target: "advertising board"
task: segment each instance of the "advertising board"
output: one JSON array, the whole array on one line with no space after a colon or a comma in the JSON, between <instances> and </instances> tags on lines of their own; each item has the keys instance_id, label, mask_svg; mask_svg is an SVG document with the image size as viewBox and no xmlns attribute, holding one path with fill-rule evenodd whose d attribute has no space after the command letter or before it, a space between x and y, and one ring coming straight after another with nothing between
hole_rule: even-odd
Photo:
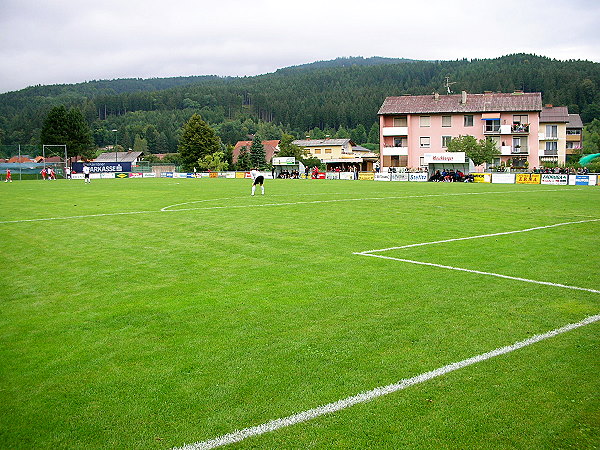
<instances>
[{"instance_id":1,"label":"advertising board","mask_svg":"<svg viewBox=\"0 0 600 450\"><path fill-rule=\"evenodd\" d=\"M388 173L375 173L374 176L374 180L377 181L390 181L390 174Z\"/></svg>"},{"instance_id":2,"label":"advertising board","mask_svg":"<svg viewBox=\"0 0 600 450\"><path fill-rule=\"evenodd\" d=\"M516 183L519 184L540 184L541 180L541 174L525 173L518 173L520 174L516 174Z\"/></svg>"},{"instance_id":3,"label":"advertising board","mask_svg":"<svg viewBox=\"0 0 600 450\"><path fill-rule=\"evenodd\" d=\"M491 183L491 173L473 173L473 181L477 183Z\"/></svg>"},{"instance_id":4,"label":"advertising board","mask_svg":"<svg viewBox=\"0 0 600 450\"><path fill-rule=\"evenodd\" d=\"M569 175L569 182L568 180L569 185L595 185L596 183L596 175Z\"/></svg>"},{"instance_id":5,"label":"advertising board","mask_svg":"<svg viewBox=\"0 0 600 450\"><path fill-rule=\"evenodd\" d=\"M339 173L341 181L342 180L354 180L354 172L341 172Z\"/></svg>"},{"instance_id":6,"label":"advertising board","mask_svg":"<svg viewBox=\"0 0 600 450\"><path fill-rule=\"evenodd\" d=\"M413 182L427 182L428 180L428 173L426 172L416 172L414 173L412 172L408 174L409 176L409 181Z\"/></svg>"},{"instance_id":7,"label":"advertising board","mask_svg":"<svg viewBox=\"0 0 600 450\"><path fill-rule=\"evenodd\" d=\"M515 174L507 173L492 173L492 183L503 184L514 184L516 179Z\"/></svg>"},{"instance_id":8,"label":"advertising board","mask_svg":"<svg viewBox=\"0 0 600 450\"><path fill-rule=\"evenodd\" d=\"M546 185L567 185L568 183L568 175L566 174L542 174L541 179L541 184Z\"/></svg>"},{"instance_id":9,"label":"advertising board","mask_svg":"<svg viewBox=\"0 0 600 450\"><path fill-rule=\"evenodd\" d=\"M361 180L374 180L374 173L372 172L359 172L359 176L358 179Z\"/></svg>"},{"instance_id":10,"label":"advertising board","mask_svg":"<svg viewBox=\"0 0 600 450\"><path fill-rule=\"evenodd\" d=\"M72 165L72 169L79 173L83 171L84 164L90 169L90 173L117 172L131 172L131 162L124 162L120 163L112 162L92 162L94 161L85 163L81 162L74 162Z\"/></svg>"},{"instance_id":11,"label":"advertising board","mask_svg":"<svg viewBox=\"0 0 600 450\"><path fill-rule=\"evenodd\" d=\"M391 181L401 181L408 182L409 180L409 174L405 172L403 173L392 173L391 176Z\"/></svg>"}]
</instances>

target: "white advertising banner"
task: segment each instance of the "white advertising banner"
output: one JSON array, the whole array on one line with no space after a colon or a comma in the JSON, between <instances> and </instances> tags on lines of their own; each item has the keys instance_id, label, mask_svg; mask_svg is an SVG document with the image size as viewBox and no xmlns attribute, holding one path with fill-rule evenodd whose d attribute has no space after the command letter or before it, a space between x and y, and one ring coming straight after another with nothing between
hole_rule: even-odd
<instances>
[{"instance_id":1,"label":"white advertising banner","mask_svg":"<svg viewBox=\"0 0 600 450\"><path fill-rule=\"evenodd\" d=\"M114 179L115 177L115 173L101 173L100 176L101 174L100 178L105 179Z\"/></svg>"},{"instance_id":2,"label":"white advertising banner","mask_svg":"<svg viewBox=\"0 0 600 450\"><path fill-rule=\"evenodd\" d=\"M503 184L515 184L515 180L516 180L515 174L507 173L492 173L492 183Z\"/></svg>"},{"instance_id":3,"label":"white advertising banner","mask_svg":"<svg viewBox=\"0 0 600 450\"><path fill-rule=\"evenodd\" d=\"M143 173L143 178L152 178L156 177L156 174L153 172L149 172L151 173Z\"/></svg>"},{"instance_id":4,"label":"white advertising banner","mask_svg":"<svg viewBox=\"0 0 600 450\"><path fill-rule=\"evenodd\" d=\"M426 172L419 172L415 173L409 173L409 181L422 182L427 182L428 180L428 173Z\"/></svg>"},{"instance_id":5,"label":"white advertising banner","mask_svg":"<svg viewBox=\"0 0 600 450\"><path fill-rule=\"evenodd\" d=\"M274 157L272 160L272 164L275 165L297 165L295 157Z\"/></svg>"},{"instance_id":6,"label":"white advertising banner","mask_svg":"<svg viewBox=\"0 0 600 450\"><path fill-rule=\"evenodd\" d=\"M569 185L596 185L596 181L597 179L596 175L569 175L569 182L568 180Z\"/></svg>"},{"instance_id":7,"label":"white advertising banner","mask_svg":"<svg viewBox=\"0 0 600 450\"><path fill-rule=\"evenodd\" d=\"M401 181L408 182L409 180L409 174L405 172L403 173L391 173L391 181Z\"/></svg>"},{"instance_id":8,"label":"white advertising banner","mask_svg":"<svg viewBox=\"0 0 600 450\"><path fill-rule=\"evenodd\" d=\"M71 179L82 180L84 179L84 174L82 173L76 173L71 175Z\"/></svg>"},{"instance_id":9,"label":"white advertising banner","mask_svg":"<svg viewBox=\"0 0 600 450\"><path fill-rule=\"evenodd\" d=\"M354 176L354 172L340 172L339 175L339 179L346 180L354 180L355 174Z\"/></svg>"},{"instance_id":10,"label":"white advertising banner","mask_svg":"<svg viewBox=\"0 0 600 450\"><path fill-rule=\"evenodd\" d=\"M374 180L377 181L390 181L390 174L388 173L375 173L374 176Z\"/></svg>"},{"instance_id":11,"label":"white advertising banner","mask_svg":"<svg viewBox=\"0 0 600 450\"><path fill-rule=\"evenodd\" d=\"M327 172L326 175L326 179L332 180L333 179L340 179L340 173L338 172Z\"/></svg>"},{"instance_id":12,"label":"white advertising banner","mask_svg":"<svg viewBox=\"0 0 600 450\"><path fill-rule=\"evenodd\" d=\"M548 185L567 185L568 183L568 175L566 174L542 174L541 179L541 184Z\"/></svg>"},{"instance_id":13,"label":"white advertising banner","mask_svg":"<svg viewBox=\"0 0 600 450\"><path fill-rule=\"evenodd\" d=\"M424 160L424 164L441 164L445 163L456 164L464 164L466 160L465 152L444 152L442 153L425 153L423 156Z\"/></svg>"}]
</instances>

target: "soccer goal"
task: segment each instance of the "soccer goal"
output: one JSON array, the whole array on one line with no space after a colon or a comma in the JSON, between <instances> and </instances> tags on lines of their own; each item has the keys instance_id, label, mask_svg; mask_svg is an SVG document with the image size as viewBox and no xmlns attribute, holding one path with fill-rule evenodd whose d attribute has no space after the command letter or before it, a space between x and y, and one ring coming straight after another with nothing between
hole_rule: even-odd
<instances>
[{"instance_id":1,"label":"soccer goal","mask_svg":"<svg viewBox=\"0 0 600 450\"><path fill-rule=\"evenodd\" d=\"M66 179L70 173L68 165L67 146L64 144L58 144L48 145L44 144L42 149L43 151L42 157L43 155L44 170L47 165L55 168L58 173L62 172L64 178Z\"/></svg>"}]
</instances>

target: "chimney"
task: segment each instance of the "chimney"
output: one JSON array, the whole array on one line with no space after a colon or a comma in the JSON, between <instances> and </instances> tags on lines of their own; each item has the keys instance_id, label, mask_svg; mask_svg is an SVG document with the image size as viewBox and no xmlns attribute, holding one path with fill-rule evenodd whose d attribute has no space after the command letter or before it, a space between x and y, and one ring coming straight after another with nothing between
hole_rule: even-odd
<instances>
[{"instance_id":1,"label":"chimney","mask_svg":"<svg viewBox=\"0 0 600 450\"><path fill-rule=\"evenodd\" d=\"M461 104L466 104L467 100L467 92L463 90L461 94Z\"/></svg>"},{"instance_id":2,"label":"chimney","mask_svg":"<svg viewBox=\"0 0 600 450\"><path fill-rule=\"evenodd\" d=\"M552 108L553 106L553 104L546 104L545 107L548 108Z\"/></svg>"},{"instance_id":3,"label":"chimney","mask_svg":"<svg viewBox=\"0 0 600 450\"><path fill-rule=\"evenodd\" d=\"M440 96L439 97L439 93L438 92L434 92L434 100L438 101Z\"/></svg>"}]
</instances>

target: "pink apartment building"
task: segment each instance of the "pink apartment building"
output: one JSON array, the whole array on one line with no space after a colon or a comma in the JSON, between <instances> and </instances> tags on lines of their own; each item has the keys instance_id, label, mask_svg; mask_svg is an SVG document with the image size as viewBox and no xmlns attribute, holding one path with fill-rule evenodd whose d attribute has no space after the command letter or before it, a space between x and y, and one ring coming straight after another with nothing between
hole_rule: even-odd
<instances>
[{"instance_id":1,"label":"pink apartment building","mask_svg":"<svg viewBox=\"0 0 600 450\"><path fill-rule=\"evenodd\" d=\"M527 162L530 167L538 167L540 163L539 127L542 104L541 93L526 93L518 91L513 93L498 93L470 94L464 91L458 95L430 95L390 97L386 98L378 113L380 122L380 155L382 167L401 167L416 168L424 166L424 154L446 152L447 144L451 138L461 135L471 135L478 139L489 138L495 141L501 155L495 163L522 167Z\"/></svg>"}]
</instances>

